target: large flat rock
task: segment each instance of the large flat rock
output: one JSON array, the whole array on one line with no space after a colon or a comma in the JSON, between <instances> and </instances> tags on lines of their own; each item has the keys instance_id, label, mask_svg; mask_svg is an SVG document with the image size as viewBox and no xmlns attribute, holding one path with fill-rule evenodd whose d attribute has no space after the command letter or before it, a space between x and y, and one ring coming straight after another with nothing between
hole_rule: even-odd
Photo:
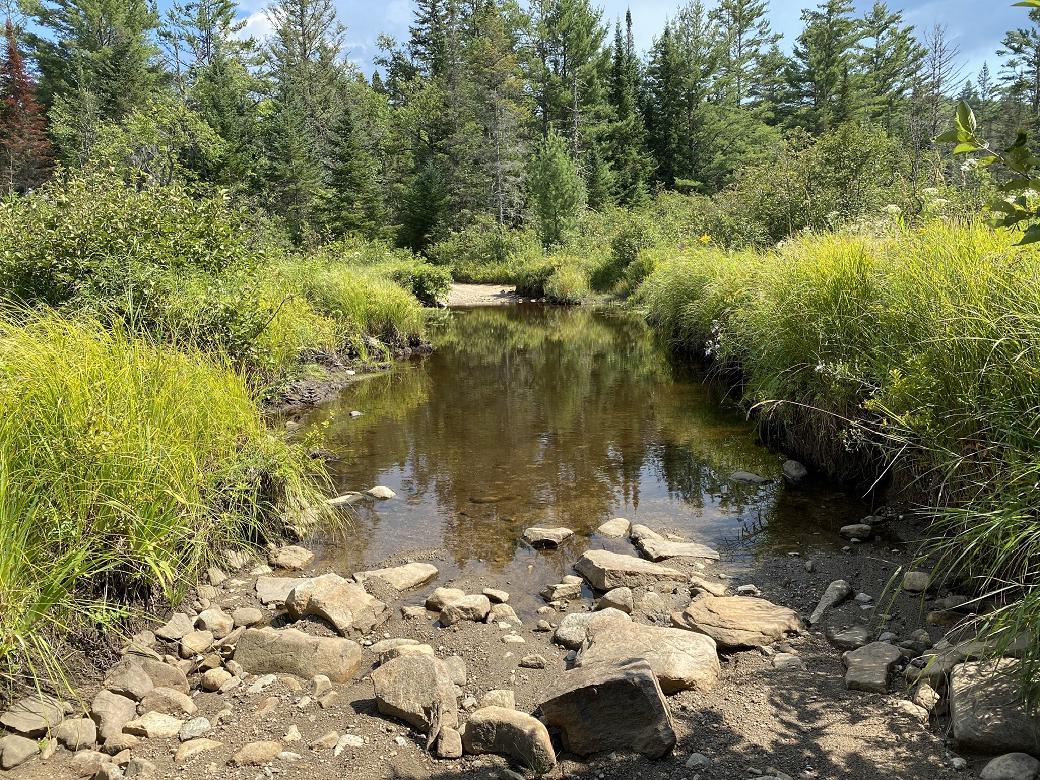
<instances>
[{"instance_id":1,"label":"large flat rock","mask_svg":"<svg viewBox=\"0 0 1040 780\"><path fill-rule=\"evenodd\" d=\"M709 636L682 629L657 627L617 619L608 621L590 623L587 629L585 642L576 659L576 666L583 667L605 664L615 666L643 660L649 664L666 695L685 690L708 691L717 683L720 673L716 644Z\"/></svg>"},{"instance_id":2,"label":"large flat rock","mask_svg":"<svg viewBox=\"0 0 1040 780\"><path fill-rule=\"evenodd\" d=\"M35 695L16 700L0 717L0 723L9 730L27 737L41 737L60 723L64 717L64 707L61 702L48 696Z\"/></svg>"},{"instance_id":3,"label":"large flat rock","mask_svg":"<svg viewBox=\"0 0 1040 780\"><path fill-rule=\"evenodd\" d=\"M857 649L846 652L842 658L847 668L845 679L846 687L850 690L881 693L887 692L891 669L902 657L900 649L888 643L878 641L869 643Z\"/></svg>"},{"instance_id":4,"label":"large flat rock","mask_svg":"<svg viewBox=\"0 0 1040 780\"><path fill-rule=\"evenodd\" d=\"M680 571L630 555L623 555L604 550L589 550L584 553L574 567L590 584L594 588L601 591L607 591L619 587L637 587L651 585L663 581L688 582L688 575Z\"/></svg>"},{"instance_id":5,"label":"large flat rock","mask_svg":"<svg viewBox=\"0 0 1040 780\"><path fill-rule=\"evenodd\" d=\"M329 622L342 636L353 632L366 634L389 617L390 611L386 604L368 593L362 585L347 580L336 574L326 574L306 581L294 587L285 600L285 605L289 615L295 619L311 615L320 617Z\"/></svg>"},{"instance_id":6,"label":"large flat rock","mask_svg":"<svg viewBox=\"0 0 1040 780\"><path fill-rule=\"evenodd\" d=\"M355 573L354 577L360 583L371 577L378 577L386 581L397 590L403 592L427 583L436 577L440 571L432 564L419 562L413 562L403 565L366 571Z\"/></svg>"},{"instance_id":7,"label":"large flat rock","mask_svg":"<svg viewBox=\"0 0 1040 780\"><path fill-rule=\"evenodd\" d=\"M308 679L322 673L334 682L346 682L352 679L362 664L362 653L360 645L351 640L337 637L314 637L294 629L277 629L266 627L258 629L246 629L237 642L234 658L247 672L254 674L285 673Z\"/></svg>"},{"instance_id":8,"label":"large flat rock","mask_svg":"<svg viewBox=\"0 0 1040 780\"><path fill-rule=\"evenodd\" d=\"M573 669L563 673L540 706L543 718L548 725L559 730L566 750L581 756L608 751L637 752L654 759L668 755L676 744L676 734L662 690L649 664L642 660L620 665L594 665Z\"/></svg>"},{"instance_id":9,"label":"large flat rock","mask_svg":"<svg viewBox=\"0 0 1040 780\"><path fill-rule=\"evenodd\" d=\"M804 627L797 613L786 607L776 605L764 599L741 596L715 596L707 595L693 601L681 612L673 613L672 621L675 626L709 635L722 649L734 649L758 647L770 644Z\"/></svg>"},{"instance_id":10,"label":"large flat rock","mask_svg":"<svg viewBox=\"0 0 1040 780\"><path fill-rule=\"evenodd\" d=\"M670 540L645 526L637 524L632 526L630 535L633 541L643 554L653 561L659 561L675 558L687 558L718 561L720 557L719 552L703 544L692 542Z\"/></svg>"},{"instance_id":11,"label":"large flat rock","mask_svg":"<svg viewBox=\"0 0 1040 780\"><path fill-rule=\"evenodd\" d=\"M1040 756L1040 717L1030 714L1022 698L1018 662L1012 659L1003 659L998 662L968 662L954 666L951 677L949 702L953 737L958 749L990 754L1022 752Z\"/></svg>"}]
</instances>

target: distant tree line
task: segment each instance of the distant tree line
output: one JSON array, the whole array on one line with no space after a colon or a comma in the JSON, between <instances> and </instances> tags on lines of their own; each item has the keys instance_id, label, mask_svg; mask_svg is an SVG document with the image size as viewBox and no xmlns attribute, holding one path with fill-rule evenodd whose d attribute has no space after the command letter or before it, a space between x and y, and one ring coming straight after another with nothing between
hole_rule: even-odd
<instances>
[{"instance_id":1,"label":"distant tree line","mask_svg":"<svg viewBox=\"0 0 1040 780\"><path fill-rule=\"evenodd\" d=\"M829 0L802 12L803 29L788 55L769 23L766 0L721 0L712 8L697 0L677 9L646 53L635 51L632 13L612 23L588 0L416 0L408 39L379 38L378 69L368 77L346 58L344 29L330 0L277 0L267 11L274 33L263 42L247 38L234 0L179 0L162 16L148 0L27 0L11 10L0 65L0 189L20 193L36 187L57 169L102 165L138 188L181 180L221 189L280 218L297 241L356 233L420 250L483 214L510 226L561 198L574 207L636 206L661 189L710 195L730 187L740 170L760 162L784 139L818 136L850 121L882 131L908 153L914 184L925 188L946 166L931 140L947 126L957 96L971 100L983 131L999 145L1021 128L1040 130L1040 10L1030 13L1030 27L1009 31L998 54L1002 67L967 78L944 27L916 31L882 1L858 17L850 0Z\"/></svg>"}]
</instances>

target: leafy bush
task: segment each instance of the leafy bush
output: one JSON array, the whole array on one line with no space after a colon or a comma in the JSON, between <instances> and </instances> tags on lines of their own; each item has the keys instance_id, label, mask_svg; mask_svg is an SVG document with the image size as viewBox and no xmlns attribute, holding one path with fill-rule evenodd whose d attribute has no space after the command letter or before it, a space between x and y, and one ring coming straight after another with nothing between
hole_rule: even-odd
<instances>
[{"instance_id":1,"label":"leafy bush","mask_svg":"<svg viewBox=\"0 0 1040 780\"><path fill-rule=\"evenodd\" d=\"M437 265L450 268L454 279L461 282L485 283L494 282L514 282L522 265L541 252L536 236L529 231L510 229L500 225L489 215L477 215L471 224L464 229L453 231L444 239L429 248L428 253L431 262Z\"/></svg>"},{"instance_id":2,"label":"leafy bush","mask_svg":"<svg viewBox=\"0 0 1040 780\"><path fill-rule=\"evenodd\" d=\"M299 520L311 514L307 507L323 507L313 480L313 461L267 428L242 377L227 364L200 353L136 339L96 321L22 312L0 316L0 601L5 606L0 635L0 662L14 674L39 673L56 659L48 644L49 633L113 618L122 612L125 600L148 595L176 598L212 554L225 546L279 535L285 516Z\"/></svg>"}]
</instances>

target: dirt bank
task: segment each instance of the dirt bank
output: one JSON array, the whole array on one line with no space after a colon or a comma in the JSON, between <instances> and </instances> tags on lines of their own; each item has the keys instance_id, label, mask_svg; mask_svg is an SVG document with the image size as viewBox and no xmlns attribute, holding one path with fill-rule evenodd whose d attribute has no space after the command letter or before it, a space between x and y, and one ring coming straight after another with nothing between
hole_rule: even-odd
<instances>
[{"instance_id":1,"label":"dirt bank","mask_svg":"<svg viewBox=\"0 0 1040 780\"><path fill-rule=\"evenodd\" d=\"M464 307L498 305L509 305L517 302L514 287L505 285L473 284L467 284L453 283L447 302L448 307Z\"/></svg>"}]
</instances>

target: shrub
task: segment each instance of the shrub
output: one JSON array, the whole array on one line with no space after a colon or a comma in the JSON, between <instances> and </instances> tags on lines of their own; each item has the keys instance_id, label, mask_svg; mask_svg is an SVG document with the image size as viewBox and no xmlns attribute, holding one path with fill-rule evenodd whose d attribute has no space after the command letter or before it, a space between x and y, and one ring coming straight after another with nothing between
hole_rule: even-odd
<instances>
[{"instance_id":1,"label":"shrub","mask_svg":"<svg viewBox=\"0 0 1040 780\"><path fill-rule=\"evenodd\" d=\"M209 557L225 546L281 534L284 515L299 520L323 504L315 487L312 460L267 428L242 377L220 359L135 338L87 319L64 320L53 314L19 312L17 322L8 314L0 318L0 598L5 610L0 633L0 661L13 673L36 673L56 659L47 642L52 629L73 629L118 617L128 600L149 596L176 599Z\"/></svg>"},{"instance_id":2,"label":"shrub","mask_svg":"<svg viewBox=\"0 0 1040 780\"><path fill-rule=\"evenodd\" d=\"M529 231L511 229L501 226L489 215L478 215L470 226L452 232L445 238L428 249L429 261L440 266L449 267L455 280L463 282L485 283L494 282L514 282L523 264L540 253L540 247L536 237Z\"/></svg>"},{"instance_id":3,"label":"shrub","mask_svg":"<svg viewBox=\"0 0 1040 780\"><path fill-rule=\"evenodd\" d=\"M579 304L591 295L589 280L586 272L575 264L565 263L555 269L544 283L544 293L546 298L555 303L572 304Z\"/></svg>"}]
</instances>

